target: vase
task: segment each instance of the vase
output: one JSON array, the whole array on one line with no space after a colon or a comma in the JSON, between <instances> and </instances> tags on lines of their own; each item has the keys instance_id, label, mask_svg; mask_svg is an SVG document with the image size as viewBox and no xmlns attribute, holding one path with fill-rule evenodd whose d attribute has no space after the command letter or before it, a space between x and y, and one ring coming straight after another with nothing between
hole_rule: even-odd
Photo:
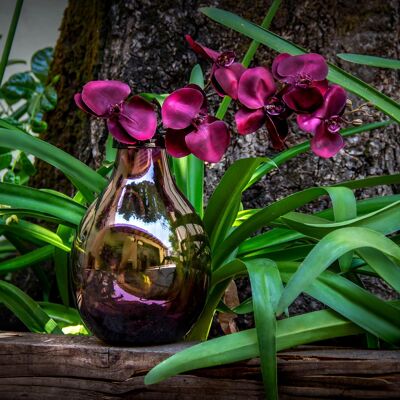
<instances>
[{"instance_id":1,"label":"vase","mask_svg":"<svg viewBox=\"0 0 400 400\"><path fill-rule=\"evenodd\" d=\"M152 144L119 148L113 174L107 187L89 208L81 223L73 246L72 257L72 279L75 289L77 306L86 325L94 335L109 344L146 345L176 342L183 339L199 316L205 303L210 277L210 251L208 239L201 220L189 202L178 189L171 175L164 147Z\"/></svg>"}]
</instances>

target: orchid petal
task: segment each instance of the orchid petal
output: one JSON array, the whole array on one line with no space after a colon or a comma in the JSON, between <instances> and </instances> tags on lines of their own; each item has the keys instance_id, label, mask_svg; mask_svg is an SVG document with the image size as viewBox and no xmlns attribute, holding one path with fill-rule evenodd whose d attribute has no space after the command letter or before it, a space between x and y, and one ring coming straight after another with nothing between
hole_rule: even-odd
<instances>
[{"instance_id":1,"label":"orchid petal","mask_svg":"<svg viewBox=\"0 0 400 400\"><path fill-rule=\"evenodd\" d=\"M318 127L322 122L322 120L321 119L308 114L301 114L297 115L297 123L300 129L306 132L313 133L315 132Z\"/></svg>"},{"instance_id":2,"label":"orchid petal","mask_svg":"<svg viewBox=\"0 0 400 400\"><path fill-rule=\"evenodd\" d=\"M267 102L268 97L275 93L276 87L271 73L266 68L260 67L248 68L242 75L239 81L238 92L238 99L243 105L250 109L257 109L263 107Z\"/></svg>"},{"instance_id":3,"label":"orchid petal","mask_svg":"<svg viewBox=\"0 0 400 400\"><path fill-rule=\"evenodd\" d=\"M167 129L166 133L165 142L167 153L176 158L180 158L188 155L191 153L186 144L185 139L187 134L186 130L177 130Z\"/></svg>"},{"instance_id":4,"label":"orchid petal","mask_svg":"<svg viewBox=\"0 0 400 400\"><path fill-rule=\"evenodd\" d=\"M76 104L79 108L85 112L95 116L100 117L96 114L86 106L87 105L83 102L81 93L76 93L74 96L74 100Z\"/></svg>"},{"instance_id":5,"label":"orchid petal","mask_svg":"<svg viewBox=\"0 0 400 400\"><path fill-rule=\"evenodd\" d=\"M267 115L266 122L266 127L268 131L271 142L273 148L277 150L282 150L284 147L284 140L288 134L288 125L286 119L275 118Z\"/></svg>"},{"instance_id":6,"label":"orchid petal","mask_svg":"<svg viewBox=\"0 0 400 400\"><path fill-rule=\"evenodd\" d=\"M202 108L204 97L201 91L193 88L186 87L175 91L165 99L161 111L163 124L167 128L178 130L187 128L198 114Z\"/></svg>"},{"instance_id":7,"label":"orchid petal","mask_svg":"<svg viewBox=\"0 0 400 400\"><path fill-rule=\"evenodd\" d=\"M239 134L244 135L252 133L258 130L263 124L265 120L265 114L262 109L254 110L245 109L241 109L235 114L235 118L237 129Z\"/></svg>"},{"instance_id":8,"label":"orchid petal","mask_svg":"<svg viewBox=\"0 0 400 400\"><path fill-rule=\"evenodd\" d=\"M289 108L297 112L302 113L309 113L313 112L319 108L323 103L323 97L319 90L314 87L302 88L294 87L283 95L283 99Z\"/></svg>"},{"instance_id":9,"label":"orchid petal","mask_svg":"<svg viewBox=\"0 0 400 400\"><path fill-rule=\"evenodd\" d=\"M108 80L91 81L85 84L82 91L82 100L89 109L98 116L107 117L110 107L120 103L127 98L131 91L128 85L120 81Z\"/></svg>"},{"instance_id":10,"label":"orchid petal","mask_svg":"<svg viewBox=\"0 0 400 400\"><path fill-rule=\"evenodd\" d=\"M287 53L281 53L283 54L279 54L273 61L271 70L274 78L280 80L282 80L284 77L280 75L279 74L277 70L279 65L283 60L291 57L291 55Z\"/></svg>"},{"instance_id":11,"label":"orchid petal","mask_svg":"<svg viewBox=\"0 0 400 400\"><path fill-rule=\"evenodd\" d=\"M230 139L230 135L226 124L222 121L216 121L209 123L204 123L199 126L197 131L188 134L185 139L187 146L196 157L204 161L215 163L220 161L229 145Z\"/></svg>"},{"instance_id":12,"label":"orchid petal","mask_svg":"<svg viewBox=\"0 0 400 400\"><path fill-rule=\"evenodd\" d=\"M322 118L328 118L335 115L340 115L343 111L345 107L347 98L346 92L341 86L337 85L332 85L325 94L324 99L323 106L315 112L315 115Z\"/></svg>"},{"instance_id":13,"label":"orchid petal","mask_svg":"<svg viewBox=\"0 0 400 400\"><path fill-rule=\"evenodd\" d=\"M207 59L212 61L215 62L221 53L206 47L195 41L193 39L190 35L185 35L185 39L186 39L190 46L196 53L201 55Z\"/></svg>"},{"instance_id":14,"label":"orchid petal","mask_svg":"<svg viewBox=\"0 0 400 400\"><path fill-rule=\"evenodd\" d=\"M137 142L134 138L127 134L125 130L121 125L117 119L113 118L107 120L107 126L110 133L115 139L121 143L130 145L133 144L137 143Z\"/></svg>"},{"instance_id":15,"label":"orchid petal","mask_svg":"<svg viewBox=\"0 0 400 400\"><path fill-rule=\"evenodd\" d=\"M314 153L319 156L323 158L328 158L332 157L338 153L344 146L344 142L343 138L339 133L335 133L329 132L325 125L326 124L320 124L316 131L314 136L311 141L311 148Z\"/></svg>"},{"instance_id":16,"label":"orchid petal","mask_svg":"<svg viewBox=\"0 0 400 400\"><path fill-rule=\"evenodd\" d=\"M286 77L295 76L301 74L306 74L308 75L313 79L311 80L320 81L325 79L328 73L328 66L325 60L321 55L313 53L299 55L288 57L280 61L277 67L276 72L278 76Z\"/></svg>"},{"instance_id":17,"label":"orchid petal","mask_svg":"<svg viewBox=\"0 0 400 400\"><path fill-rule=\"evenodd\" d=\"M237 99L238 85L239 80L243 73L246 69L242 64L238 63L233 63L231 66L218 68L215 71L213 76L224 93L224 94L229 96L235 100Z\"/></svg>"},{"instance_id":18,"label":"orchid petal","mask_svg":"<svg viewBox=\"0 0 400 400\"><path fill-rule=\"evenodd\" d=\"M147 140L152 138L156 132L157 124L157 116L152 104L148 102L140 96L134 96L129 101L124 103L121 114L118 117L119 122L129 135L138 140Z\"/></svg>"}]
</instances>

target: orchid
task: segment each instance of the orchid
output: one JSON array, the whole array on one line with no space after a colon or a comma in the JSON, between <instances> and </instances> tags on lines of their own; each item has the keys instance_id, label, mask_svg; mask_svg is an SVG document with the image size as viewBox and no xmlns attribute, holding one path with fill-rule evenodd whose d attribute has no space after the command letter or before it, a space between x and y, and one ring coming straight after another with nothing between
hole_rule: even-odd
<instances>
[{"instance_id":1,"label":"orchid","mask_svg":"<svg viewBox=\"0 0 400 400\"><path fill-rule=\"evenodd\" d=\"M312 53L308 54L294 56L284 53L275 58L272 65L272 72L274 77L287 85L287 90L283 96L283 100L290 109L299 113L306 113L313 112L322 105L323 100L323 96L327 89L328 85L326 78L328 73L328 67L326 61L321 55Z\"/></svg>"},{"instance_id":2,"label":"orchid","mask_svg":"<svg viewBox=\"0 0 400 400\"><path fill-rule=\"evenodd\" d=\"M192 84L175 91L165 99L161 111L163 124L166 129L166 149L169 154L177 158L192 154L202 160L214 163L220 161L229 144L230 136L227 126L223 121L218 120L207 113L207 104L205 94L197 85Z\"/></svg>"},{"instance_id":3,"label":"orchid","mask_svg":"<svg viewBox=\"0 0 400 400\"><path fill-rule=\"evenodd\" d=\"M315 133L311 143L311 150L317 155L324 158L328 158L334 156L344 145L344 141L340 133L343 112L346 105L347 96L345 91L341 86L333 85L329 87L324 96L323 105L317 110L313 114L297 116L297 122L300 128L306 132Z\"/></svg>"},{"instance_id":4,"label":"orchid","mask_svg":"<svg viewBox=\"0 0 400 400\"><path fill-rule=\"evenodd\" d=\"M288 111L281 98L281 94L276 92L276 86L274 82L272 74L264 67L254 67L246 70L240 78L238 90L238 98L244 107L239 110L235 116L238 132L243 135L255 132L265 123L271 139L273 147L278 149L282 149L284 145L284 140L288 133L288 127L286 119L288 115Z\"/></svg>"},{"instance_id":5,"label":"orchid","mask_svg":"<svg viewBox=\"0 0 400 400\"><path fill-rule=\"evenodd\" d=\"M128 97L131 91L129 86L123 82L112 80L100 80L89 82L83 86L82 93L75 94L74 99L78 107L84 111L99 118L106 119L108 128L113 137L123 144L134 144L138 140L146 140L150 139L154 136L157 125L157 116L152 105L140 96L134 96L128 99Z\"/></svg>"},{"instance_id":6,"label":"orchid","mask_svg":"<svg viewBox=\"0 0 400 400\"><path fill-rule=\"evenodd\" d=\"M237 98L238 83L241 76L245 70L245 68L241 63L235 62L235 53L232 51L217 52L204 46L193 40L190 35L185 35L186 39L194 51L213 63L210 79L213 86L217 93L221 96L227 95L236 100Z\"/></svg>"}]
</instances>

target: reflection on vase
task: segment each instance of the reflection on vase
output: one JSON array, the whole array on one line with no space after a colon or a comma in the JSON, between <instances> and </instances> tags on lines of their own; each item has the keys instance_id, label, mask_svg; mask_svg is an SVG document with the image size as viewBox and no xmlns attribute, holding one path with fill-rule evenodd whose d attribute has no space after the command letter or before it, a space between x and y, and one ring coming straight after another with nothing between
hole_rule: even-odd
<instances>
[{"instance_id":1,"label":"reflection on vase","mask_svg":"<svg viewBox=\"0 0 400 400\"><path fill-rule=\"evenodd\" d=\"M189 203L176 187L168 167L165 151L159 147L119 148L115 170L109 184L99 198L90 206L77 234L72 255L73 275L78 307L85 322L94 335L109 343L142 345L173 342L182 339L198 317L205 303L209 281L210 251L207 238L201 221Z\"/></svg>"}]
</instances>

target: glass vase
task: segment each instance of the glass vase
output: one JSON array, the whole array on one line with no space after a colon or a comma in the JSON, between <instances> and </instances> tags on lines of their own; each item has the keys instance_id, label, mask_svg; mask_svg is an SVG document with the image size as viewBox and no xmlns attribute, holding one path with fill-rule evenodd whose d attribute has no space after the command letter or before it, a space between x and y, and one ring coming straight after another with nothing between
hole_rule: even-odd
<instances>
[{"instance_id":1,"label":"glass vase","mask_svg":"<svg viewBox=\"0 0 400 400\"><path fill-rule=\"evenodd\" d=\"M98 198L89 208L82 221L74 243L72 254L72 271L78 309L86 325L95 336L110 344L147 345L176 342L183 339L199 316L205 303L209 283L210 269L210 248L202 222L188 201L177 187L171 175L164 148L148 143L139 147L118 148L116 164L109 184Z\"/></svg>"}]
</instances>

